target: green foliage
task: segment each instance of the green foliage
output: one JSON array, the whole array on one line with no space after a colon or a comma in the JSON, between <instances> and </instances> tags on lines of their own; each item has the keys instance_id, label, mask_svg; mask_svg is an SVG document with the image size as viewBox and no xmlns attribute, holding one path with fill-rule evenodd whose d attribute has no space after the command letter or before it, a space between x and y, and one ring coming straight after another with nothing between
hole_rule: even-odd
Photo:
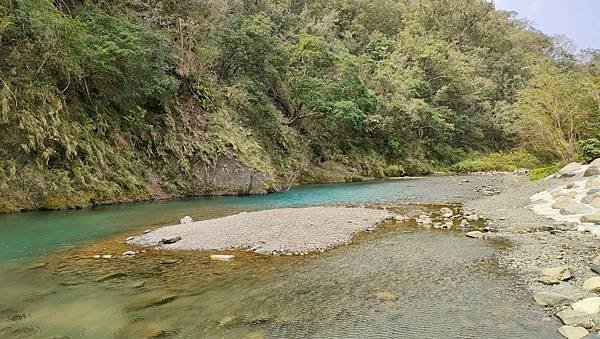
<instances>
[{"instance_id":1,"label":"green foliage","mask_svg":"<svg viewBox=\"0 0 600 339\"><path fill-rule=\"evenodd\" d=\"M487 171L506 171L511 172L519 168L533 169L539 167L540 163L537 158L523 150L515 150L511 152L502 152L492 153L485 155L474 155L469 158L451 166L450 169L455 172L464 173Z\"/></svg>"},{"instance_id":2,"label":"green foliage","mask_svg":"<svg viewBox=\"0 0 600 339\"><path fill-rule=\"evenodd\" d=\"M590 51L582 62L559 44L482 0L449 1L445 0L222 1L208 0L155 1L121 0L82 1L0 0L0 129L0 196L0 210L72 207L153 196L155 190L180 194L197 194L198 169L213 163L221 155L232 156L287 186L301 179L303 174L326 163L332 169L346 173L341 178L429 173L437 167L453 164L457 171L471 171L540 166L529 153L506 151L520 146L546 162L575 156L577 141L592 138L599 129L600 70L597 53ZM581 146L583 156L589 156L590 141ZM558 110L551 110L552 98L557 98Z\"/></svg>"},{"instance_id":3,"label":"green foliage","mask_svg":"<svg viewBox=\"0 0 600 339\"><path fill-rule=\"evenodd\" d=\"M587 162L593 161L595 159L600 158L600 140L596 138L592 138L581 141L580 145L582 158Z\"/></svg>"},{"instance_id":4,"label":"green foliage","mask_svg":"<svg viewBox=\"0 0 600 339\"><path fill-rule=\"evenodd\" d=\"M531 171L528 176L529 179L533 181L543 179L555 173L557 173L560 168L558 164L555 164L545 167L536 168Z\"/></svg>"}]
</instances>

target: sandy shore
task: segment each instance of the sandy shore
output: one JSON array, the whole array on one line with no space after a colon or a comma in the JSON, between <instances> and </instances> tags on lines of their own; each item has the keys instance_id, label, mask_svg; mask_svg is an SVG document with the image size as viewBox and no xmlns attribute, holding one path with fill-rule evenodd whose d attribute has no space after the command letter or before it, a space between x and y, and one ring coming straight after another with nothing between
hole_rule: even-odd
<instances>
[{"instance_id":1,"label":"sandy shore","mask_svg":"<svg viewBox=\"0 0 600 339\"><path fill-rule=\"evenodd\" d=\"M358 232L373 229L376 224L395 215L384 210L364 208L326 207L310 207L308 208L291 208L267 210L248 213L244 212L239 214L216 219L200 221L165 227L134 238L130 243L145 246L160 245L166 248L188 250L201 250L252 249L259 253L269 254L274 252L279 253L301 253L324 250L331 247L349 242L354 234ZM181 237L181 239L171 244L161 244L161 239L167 239Z\"/></svg>"}]
</instances>

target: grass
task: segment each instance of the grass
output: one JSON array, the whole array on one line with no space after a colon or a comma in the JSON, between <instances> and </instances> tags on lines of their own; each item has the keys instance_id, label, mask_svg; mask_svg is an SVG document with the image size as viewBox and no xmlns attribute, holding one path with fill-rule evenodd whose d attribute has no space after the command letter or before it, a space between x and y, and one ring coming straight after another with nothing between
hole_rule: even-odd
<instances>
[{"instance_id":1,"label":"grass","mask_svg":"<svg viewBox=\"0 0 600 339\"><path fill-rule=\"evenodd\" d=\"M483 155L479 154L475 154L466 159L455 164L450 167L450 171L461 173L495 171L500 171L511 172L517 169L522 168L532 169L541 167L540 161L534 156L523 150L515 150L510 152L496 152Z\"/></svg>"}]
</instances>

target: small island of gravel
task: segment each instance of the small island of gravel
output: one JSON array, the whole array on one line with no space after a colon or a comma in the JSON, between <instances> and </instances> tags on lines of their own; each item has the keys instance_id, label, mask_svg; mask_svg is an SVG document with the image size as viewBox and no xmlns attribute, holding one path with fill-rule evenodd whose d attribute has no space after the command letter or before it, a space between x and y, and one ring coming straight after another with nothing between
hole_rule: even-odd
<instances>
[{"instance_id":1,"label":"small island of gravel","mask_svg":"<svg viewBox=\"0 0 600 339\"><path fill-rule=\"evenodd\" d=\"M281 253L302 253L325 250L334 246L348 243L356 232L365 231L374 228L376 224L396 215L385 210L365 208L333 207L309 207L307 208L290 208L266 210L251 213L244 212L234 215L216 219L199 221L164 227L132 239L129 243L144 246L160 246L171 249L198 250L252 249L256 252L264 254ZM163 239L177 239L175 243L165 244Z\"/></svg>"}]
</instances>

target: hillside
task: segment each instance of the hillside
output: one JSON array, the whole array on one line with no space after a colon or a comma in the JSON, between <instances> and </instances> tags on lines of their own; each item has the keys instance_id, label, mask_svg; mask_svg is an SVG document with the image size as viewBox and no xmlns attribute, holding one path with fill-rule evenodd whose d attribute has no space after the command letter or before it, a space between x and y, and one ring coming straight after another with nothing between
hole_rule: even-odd
<instances>
[{"instance_id":1,"label":"hillside","mask_svg":"<svg viewBox=\"0 0 600 339\"><path fill-rule=\"evenodd\" d=\"M397 0L280 1L276 0L150 0L0 0L0 212L81 207L114 202L206 194L245 194L281 190L297 183L354 180L362 178L427 173L481 154L519 149L531 163L540 165L600 155L600 52L574 53L564 41L543 35L509 13L495 10L493 3L480 0Z\"/></svg>"}]
</instances>

